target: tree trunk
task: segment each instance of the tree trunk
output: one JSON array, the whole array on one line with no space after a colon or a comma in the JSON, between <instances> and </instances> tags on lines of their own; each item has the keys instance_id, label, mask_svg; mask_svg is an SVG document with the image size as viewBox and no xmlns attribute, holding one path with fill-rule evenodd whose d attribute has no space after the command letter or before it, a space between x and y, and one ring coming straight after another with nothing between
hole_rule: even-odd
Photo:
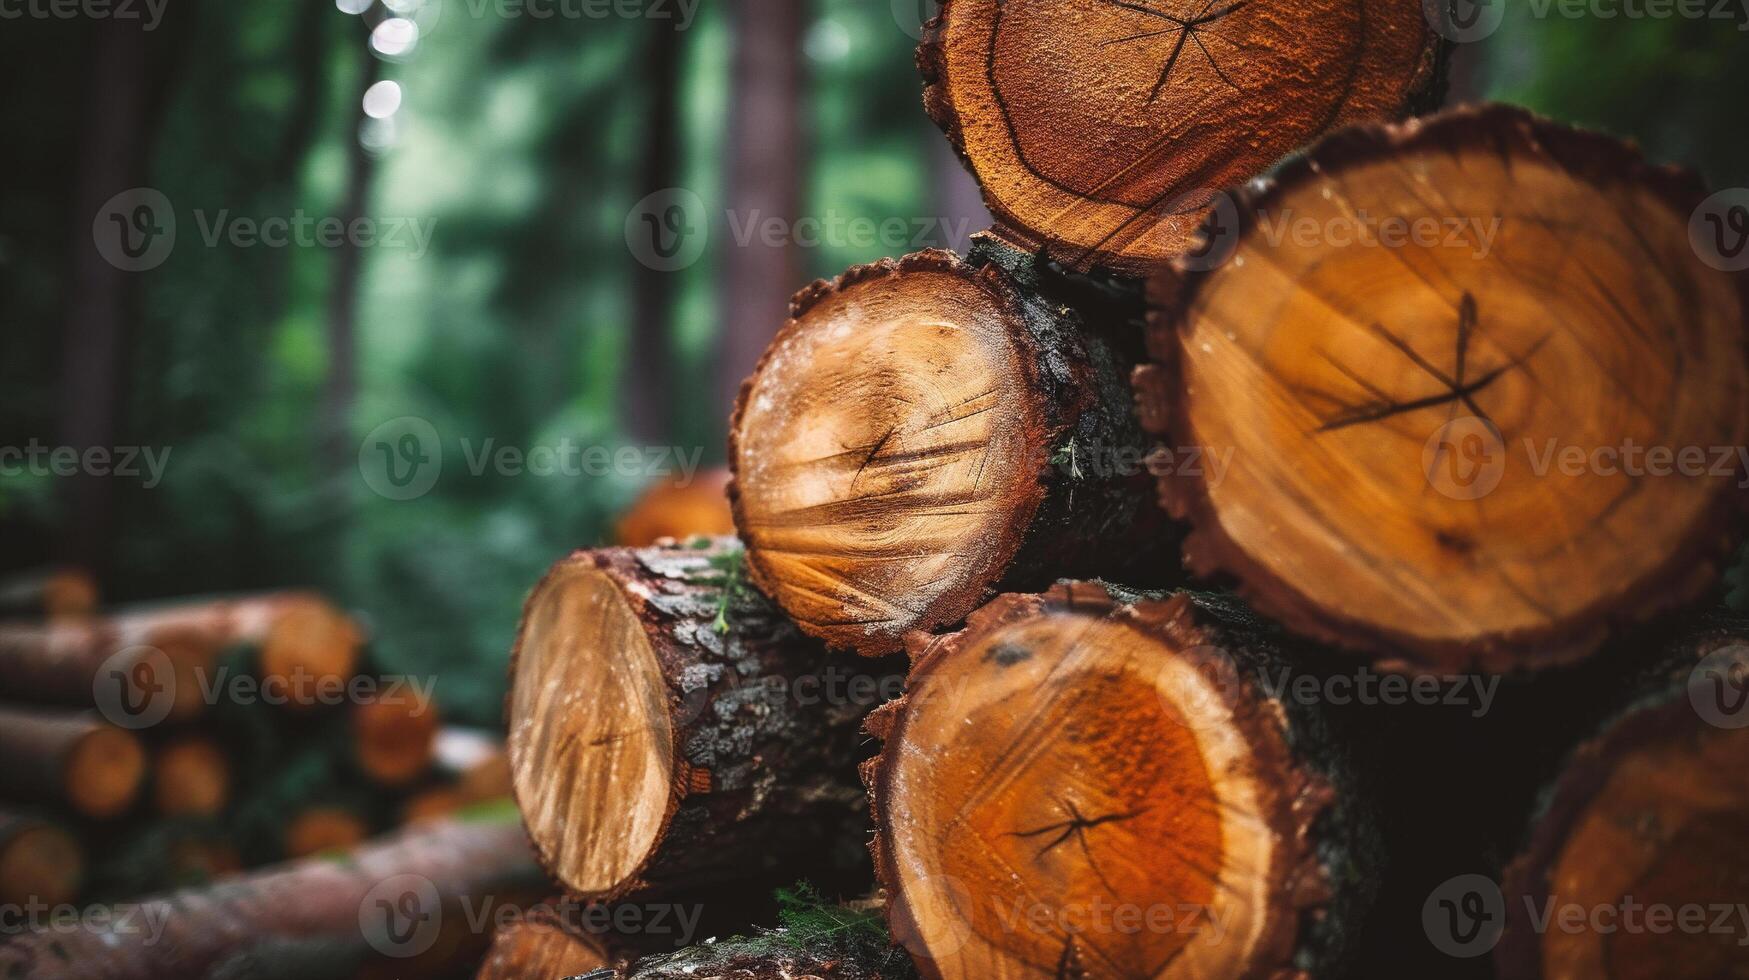
<instances>
[{"instance_id":1,"label":"tree trunk","mask_svg":"<svg viewBox=\"0 0 1749 980\"><path fill-rule=\"evenodd\" d=\"M975 173L1004 238L1080 270L1102 267L1135 275L1191 248L1219 190L1249 180L1328 130L1359 121L1397 116L1439 103L1442 46L1417 3L1392 0L1304 0L1290 6L1250 3L1205 4L1198 14L1179 16L1139 3L1080 4L1069 18L1056 5L985 0L948 0L928 26L917 58L925 80L925 107Z\"/></svg>"},{"instance_id":2,"label":"tree trunk","mask_svg":"<svg viewBox=\"0 0 1749 980\"><path fill-rule=\"evenodd\" d=\"M1434 671L1529 669L1586 657L1612 629L1695 599L1715 580L1743 506L1741 462L1718 448L1749 445L1749 366L1743 357L1749 278L1704 266L1689 242L1689 221L1706 192L1692 175L1646 165L1635 151L1609 138L1563 128L1508 106L1454 111L1413 126L1353 129L1310 150L1245 199L1218 267L1194 270L1188 262L1154 280L1150 349L1159 363L1136 376L1144 423L1176 446L1230 447L1234 463L1220 475L1163 470L1160 498L1194 527L1184 555L1195 572L1231 574L1258 609L1315 639L1368 652L1389 666Z\"/></svg>"},{"instance_id":3,"label":"tree trunk","mask_svg":"<svg viewBox=\"0 0 1749 980\"><path fill-rule=\"evenodd\" d=\"M349 234L335 250L328 295L327 336L327 375L323 394L322 437L336 481L356 467L357 448L351 428L357 390L357 317L364 256L362 248ZM348 230L367 215L371 188L376 171L375 160L360 138L357 126L363 118L360 108L365 93L381 76L381 63L368 44L360 44L358 87L348 110L349 126L343 140L347 153L345 196L341 206L341 218Z\"/></svg>"},{"instance_id":4,"label":"tree trunk","mask_svg":"<svg viewBox=\"0 0 1749 980\"><path fill-rule=\"evenodd\" d=\"M675 354L672 341L673 321L672 312L678 277L645 263L634 263L631 317L627 326L629 351L619 387L622 427L633 442L658 445L674 437ZM642 179L640 197L656 194L678 185L680 178L680 131L679 94L683 35L667 19L651 18L648 25L648 49L643 60L643 90L648 101L643 158L639 168Z\"/></svg>"},{"instance_id":5,"label":"tree trunk","mask_svg":"<svg viewBox=\"0 0 1749 980\"><path fill-rule=\"evenodd\" d=\"M802 82L801 41L805 6L792 0L741 0L730 7L735 47L731 82L733 94L729 124L728 206L737 223L754 227L773 218L792 223L801 213L801 181L804 155L800 119ZM727 412L774 330L782 322L790 288L802 278L802 265L792 235L774 247L755 238L743 247L731 240L722 248L720 328L721 340L717 360L716 411ZM716 228L717 234L732 235L732 228Z\"/></svg>"},{"instance_id":6,"label":"tree trunk","mask_svg":"<svg viewBox=\"0 0 1749 980\"><path fill-rule=\"evenodd\" d=\"M508 905L531 902L546 883L529 857L521 829L509 824L443 824L362 848L344 862L322 859L297 862L247 875L210 888L184 891L141 902L136 915L102 926L23 936L0 948L0 974L43 980L159 980L166 977L212 977L291 978L304 977L414 978L452 975L456 964L481 954L489 936L474 924L483 906Z\"/></svg>"},{"instance_id":7,"label":"tree trunk","mask_svg":"<svg viewBox=\"0 0 1749 980\"><path fill-rule=\"evenodd\" d=\"M613 976L612 965L616 959L598 937L573 927L549 909L537 909L499 929L476 980L529 980L533 978L560 978L605 969Z\"/></svg>"},{"instance_id":8,"label":"tree trunk","mask_svg":"<svg viewBox=\"0 0 1749 980\"><path fill-rule=\"evenodd\" d=\"M91 26L92 44L84 112L85 125L73 187L73 249L65 294L68 298L60 394L60 443L79 451L116 446L135 274L114 264L93 237L113 230L97 224L107 201L141 183L147 144L149 38L133 22L104 18ZM64 506L60 561L93 571L101 579L108 570L114 524L116 479L86 473L72 479ZM174 217L152 211L152 225L162 227ZM150 246L155 240L129 243L129 247Z\"/></svg>"},{"instance_id":9,"label":"tree trunk","mask_svg":"<svg viewBox=\"0 0 1749 980\"><path fill-rule=\"evenodd\" d=\"M133 735L88 714L70 715L14 708L0 708L0 758L7 761L0 768L0 798L19 804L54 807L65 806L84 817L100 819L116 817L133 805L148 768L144 750Z\"/></svg>"},{"instance_id":10,"label":"tree trunk","mask_svg":"<svg viewBox=\"0 0 1749 980\"><path fill-rule=\"evenodd\" d=\"M880 757L866 767L876 825L874 855L894 935L928 978L950 980L1027 975L1179 978L1338 974L1382 872L1379 839L1346 722L1314 701L1280 700L1264 684L1288 664L1263 628L1227 599L1186 594L1158 598L1098 584L1060 584L1041 596L1004 595L973 615L962 633L916 642L906 697L871 716L868 730L885 741Z\"/></svg>"},{"instance_id":11,"label":"tree trunk","mask_svg":"<svg viewBox=\"0 0 1749 980\"><path fill-rule=\"evenodd\" d=\"M1051 269L988 239L981 239L967 261L936 250L860 267L798 293L786 323L741 395L731 430L732 501L754 581L810 634L870 656L893 652L907 632L952 626L998 589L1040 589L1059 577L1147 570L1159 578L1173 546L1142 463L1148 446L1134 418L1128 374L1141 353L1123 302L1096 298L1086 284L1053 277ZM1057 299L1072 294L1086 321Z\"/></svg>"},{"instance_id":12,"label":"tree trunk","mask_svg":"<svg viewBox=\"0 0 1749 980\"><path fill-rule=\"evenodd\" d=\"M1506 978L1717 978L1743 976L1749 925L1741 920L1742 900L1749 891L1749 864L1740 847L1749 830L1749 653L1749 631L1741 621L1676 644L1614 696L1611 717L1574 747L1537 805L1523 849L1504 875L1504 937L1496 908L1452 894L1451 940L1476 944L1500 939L1494 953L1499 975ZM1463 917L1472 905L1496 917L1471 923Z\"/></svg>"},{"instance_id":13,"label":"tree trunk","mask_svg":"<svg viewBox=\"0 0 1749 980\"><path fill-rule=\"evenodd\" d=\"M0 907L21 908L33 902L52 907L76 900L83 880L85 855L77 839L64 829L25 813L0 810Z\"/></svg>"},{"instance_id":14,"label":"tree trunk","mask_svg":"<svg viewBox=\"0 0 1749 980\"><path fill-rule=\"evenodd\" d=\"M509 749L516 796L542 863L573 895L606 901L642 889L697 888L724 880L792 882L797 875L822 876L855 864L856 842L866 828L854 774L860 710L854 701L835 705L824 676L824 651L796 634L741 578L739 547L722 538L707 545L580 552L558 563L529 597L513 654Z\"/></svg>"}]
</instances>

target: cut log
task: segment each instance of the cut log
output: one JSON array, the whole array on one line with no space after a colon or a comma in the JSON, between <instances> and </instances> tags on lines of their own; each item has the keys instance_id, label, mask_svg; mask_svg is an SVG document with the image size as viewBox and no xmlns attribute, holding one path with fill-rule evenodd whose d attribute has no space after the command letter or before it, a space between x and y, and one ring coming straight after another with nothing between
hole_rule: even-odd
<instances>
[{"instance_id":1,"label":"cut log","mask_svg":"<svg viewBox=\"0 0 1749 980\"><path fill-rule=\"evenodd\" d=\"M163 816L214 816L223 811L230 797L231 769L225 753L213 739L201 736L184 736L169 742L157 750L153 765L153 798L156 811Z\"/></svg>"},{"instance_id":2,"label":"cut log","mask_svg":"<svg viewBox=\"0 0 1749 980\"><path fill-rule=\"evenodd\" d=\"M365 817L349 808L332 805L320 805L307 808L294 815L285 827L284 854L289 858L299 858L350 851L370 837L370 825Z\"/></svg>"},{"instance_id":3,"label":"cut log","mask_svg":"<svg viewBox=\"0 0 1749 980\"><path fill-rule=\"evenodd\" d=\"M222 645L219 635L195 625L122 618L0 625L0 674L8 678L8 696L29 703L67 707L117 706L146 720L161 712L169 721L185 721L197 716L206 708L200 678L212 666ZM160 712L158 698L169 699Z\"/></svg>"},{"instance_id":4,"label":"cut log","mask_svg":"<svg viewBox=\"0 0 1749 980\"><path fill-rule=\"evenodd\" d=\"M394 787L407 785L429 770L433 761L437 736L440 725L437 709L425 696L409 686L401 686L356 706L352 718L355 761L369 778L384 786Z\"/></svg>"},{"instance_id":5,"label":"cut log","mask_svg":"<svg viewBox=\"0 0 1749 980\"><path fill-rule=\"evenodd\" d=\"M77 898L83 880L85 855L77 839L65 829L25 813L0 810L0 906L22 908L34 902L51 907L70 902Z\"/></svg>"},{"instance_id":6,"label":"cut log","mask_svg":"<svg viewBox=\"0 0 1749 980\"><path fill-rule=\"evenodd\" d=\"M718 536L732 534L735 528L725 492L731 475L725 468L715 468L694 474L691 480L678 476L653 483L616 522L615 543L622 546L643 547L653 545L663 538L682 540L695 536Z\"/></svg>"},{"instance_id":7,"label":"cut log","mask_svg":"<svg viewBox=\"0 0 1749 980\"><path fill-rule=\"evenodd\" d=\"M99 590L95 581L87 571L74 568L44 570L21 575L0 584L0 615L55 620L87 618L97 610Z\"/></svg>"},{"instance_id":8,"label":"cut log","mask_svg":"<svg viewBox=\"0 0 1749 980\"><path fill-rule=\"evenodd\" d=\"M853 769L858 750L858 706L800 692L819 691L825 651L797 634L740 576L740 549L730 540L696 544L580 552L556 564L527 600L514 652L508 742L516 798L542 863L572 894L589 899L614 899L640 889L698 888L727 880L793 881L803 873L816 877L854 860L857 841L867 828Z\"/></svg>"},{"instance_id":9,"label":"cut log","mask_svg":"<svg viewBox=\"0 0 1749 980\"><path fill-rule=\"evenodd\" d=\"M266 595L193 601L142 607L87 621L0 625L0 673L10 680L9 696L34 703L84 707L100 704L151 719L161 697L172 698L162 713L171 721L187 721L203 712L214 663L226 646L255 647L260 674L273 682L272 693L296 704L314 704L318 692L338 692L354 671L363 639L357 625L323 599L306 593L275 593Z\"/></svg>"},{"instance_id":10,"label":"cut log","mask_svg":"<svg viewBox=\"0 0 1749 980\"><path fill-rule=\"evenodd\" d=\"M357 670L364 637L356 621L321 597L304 593L285 593L244 601L238 608L239 625L232 641L258 644L258 669L265 685L275 685L289 694L288 705L295 709L320 705L342 691Z\"/></svg>"},{"instance_id":11,"label":"cut log","mask_svg":"<svg viewBox=\"0 0 1749 980\"><path fill-rule=\"evenodd\" d=\"M599 938L571 926L548 908L537 907L527 915L499 929L493 939L491 947L477 975L477 980L529 980L533 978L559 978L590 973L597 970L608 969L610 978L615 960Z\"/></svg>"},{"instance_id":12,"label":"cut log","mask_svg":"<svg viewBox=\"0 0 1749 980\"><path fill-rule=\"evenodd\" d=\"M475 962L490 937L470 925L484 904L534 902L546 883L530 857L521 829L511 824L443 824L360 849L343 862L316 858L250 874L206 888L182 891L138 903L137 914L86 927L17 936L0 948L0 976L50 980L161 980L168 977L364 977L405 980L455 975L457 963Z\"/></svg>"},{"instance_id":13,"label":"cut log","mask_svg":"<svg viewBox=\"0 0 1749 980\"><path fill-rule=\"evenodd\" d=\"M1538 806L1523 849L1504 877L1506 929L1495 951L1499 975L1512 980L1608 980L1633 977L1692 978L1745 977L1746 923L1740 920L1743 897L1749 894L1749 862L1741 845L1749 835L1749 632L1737 631L1678 646L1629 691L1626 708L1575 748Z\"/></svg>"},{"instance_id":14,"label":"cut log","mask_svg":"<svg viewBox=\"0 0 1749 980\"><path fill-rule=\"evenodd\" d=\"M90 714L69 715L28 709L0 708L0 787L0 798L28 805L69 807L82 816L101 819L117 816L129 808L135 800L148 768L145 752L135 736Z\"/></svg>"},{"instance_id":15,"label":"cut log","mask_svg":"<svg viewBox=\"0 0 1749 980\"><path fill-rule=\"evenodd\" d=\"M1152 0L948 0L926 30L917 58L925 80L925 107L976 175L1003 237L1081 270L1099 266L1134 274L1190 248L1217 190L1249 180L1333 127L1431 109L1442 96L1442 45L1413 0L1301 0L1295 3Z\"/></svg>"},{"instance_id":16,"label":"cut log","mask_svg":"<svg viewBox=\"0 0 1749 980\"><path fill-rule=\"evenodd\" d=\"M953 626L997 590L1041 588L1060 576L1106 574L1164 565L1172 543L1157 531L1163 522L1148 499L1151 482L1142 465L1146 444L1133 416L1127 375L1142 353L1118 328L1098 329L1036 295L1045 271L1029 258L981 237L968 261L936 250L856 268L797 294L791 314L740 395L731 430L732 502L754 582L812 636L868 656L894 652L906 632Z\"/></svg>"},{"instance_id":17,"label":"cut log","mask_svg":"<svg viewBox=\"0 0 1749 980\"><path fill-rule=\"evenodd\" d=\"M1579 659L1595 649L1610 629L1693 599L1715 578L1745 499L1736 448L1749 439L1749 365L1744 356L1749 280L1707 267L1689 245L1689 217L1706 193L1690 174L1650 167L1620 142L1558 126L1507 106L1448 112L1420 123L1345 131L1284 168L1275 184L1246 195L1230 260L1209 272L1168 272L1155 279L1150 347L1159 364L1136 375L1143 421L1177 446L1223 447L1233 458L1219 480L1175 469L1159 476L1163 504L1194 526L1184 554L1193 571L1231 574L1255 607L1314 639L1367 651L1389 665L1431 670L1532 668Z\"/></svg>"},{"instance_id":18,"label":"cut log","mask_svg":"<svg viewBox=\"0 0 1749 980\"><path fill-rule=\"evenodd\" d=\"M1004 595L973 615L964 632L918 644L905 698L871 715L868 730L885 741L880 757L866 767L876 823L874 854L894 937L932 980L981 980L1041 975L1095 978L1179 978L1337 975L1381 875L1378 836L1354 772L1350 745L1316 702L1273 700L1263 683L1283 661L1271 640L1235 606L1212 596L1151 598L1096 584L1061 584L1042 596Z\"/></svg>"}]
</instances>

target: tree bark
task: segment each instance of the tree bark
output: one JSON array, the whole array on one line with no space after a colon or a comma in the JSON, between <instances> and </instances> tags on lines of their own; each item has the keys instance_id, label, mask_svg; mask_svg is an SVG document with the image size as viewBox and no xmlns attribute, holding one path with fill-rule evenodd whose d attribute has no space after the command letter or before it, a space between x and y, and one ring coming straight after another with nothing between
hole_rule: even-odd
<instances>
[{"instance_id":1,"label":"tree bark","mask_svg":"<svg viewBox=\"0 0 1749 980\"><path fill-rule=\"evenodd\" d=\"M977 176L1002 237L1082 271L1099 267L1134 275L1191 248L1219 190L1251 179L1326 131L1363 120L1393 118L1439 103L1443 47L1416 2L1309 0L1289 6L1248 3L1209 4L1196 14L1177 15L1140 2L1078 3L1069 18L1059 4L976 0L948 0L926 28L917 58L925 81L924 106Z\"/></svg>"},{"instance_id":2,"label":"tree bark","mask_svg":"<svg viewBox=\"0 0 1749 980\"><path fill-rule=\"evenodd\" d=\"M932 980L1028 975L1178 978L1340 974L1382 872L1383 859L1353 724L1315 701L1278 698L1266 684L1290 665L1276 639L1230 599L1181 593L1165 597L1096 584L1064 583L1041 596L1004 595L974 614L957 635L913 639L914 668L904 698L870 716L868 730L885 742L879 758L865 766L876 826L873 850L894 937Z\"/></svg>"},{"instance_id":3,"label":"tree bark","mask_svg":"<svg viewBox=\"0 0 1749 980\"><path fill-rule=\"evenodd\" d=\"M0 757L8 761L0 770L0 798L20 804L55 807L65 806L84 817L102 819L118 816L133 804L147 771L146 753L134 736L91 715L74 715L0 707Z\"/></svg>"},{"instance_id":4,"label":"tree bark","mask_svg":"<svg viewBox=\"0 0 1749 980\"><path fill-rule=\"evenodd\" d=\"M856 842L866 829L854 772L860 711L853 698L836 705L824 678L824 651L801 637L741 579L739 547L721 538L709 544L580 552L558 563L529 597L513 655L509 748L516 797L542 863L573 895L605 901L642 890L694 889L725 880L786 882L798 875L825 876L856 865Z\"/></svg>"},{"instance_id":5,"label":"tree bark","mask_svg":"<svg viewBox=\"0 0 1749 980\"><path fill-rule=\"evenodd\" d=\"M728 207L738 222L780 220L792 223L800 214L804 151L800 117L802 83L801 46L804 8L791 0L743 0L730 7L735 46L731 82L733 94L729 124ZM755 365L776 324L782 323L790 285L802 279L802 263L791 235L774 247L755 240L742 247L731 241L723 250L720 285L720 347L717 360L716 411L727 413L742 382ZM726 236L732 229L716 228Z\"/></svg>"},{"instance_id":6,"label":"tree bark","mask_svg":"<svg viewBox=\"0 0 1749 980\"><path fill-rule=\"evenodd\" d=\"M689 947L669 954L647 957L617 975L625 980L694 980L701 977L732 977L736 980L789 980L806 977L821 980L913 980L918 975L899 949L846 948L841 944L794 938L781 931L752 939L739 938ZM598 980L592 973L571 980Z\"/></svg>"},{"instance_id":7,"label":"tree bark","mask_svg":"<svg viewBox=\"0 0 1749 980\"><path fill-rule=\"evenodd\" d=\"M1499 938L1494 964L1504 978L1727 977L1741 974L1747 925L1738 919L1749 873L1740 845L1749 829L1749 788L1743 780L1749 758L1749 625L1737 620L1676 641L1612 693L1605 723L1587 728L1537 802L1522 848L1503 876L1505 931L1500 937L1497 919L1476 941ZM1684 908L1704 910L1704 922L1681 923ZM1732 909L1730 923L1721 927L1719 909ZM1584 913L1574 928L1571 909Z\"/></svg>"},{"instance_id":8,"label":"tree bark","mask_svg":"<svg viewBox=\"0 0 1749 980\"><path fill-rule=\"evenodd\" d=\"M1142 464L1148 445L1134 417L1128 375L1141 353L1126 304L987 238L980 238L968 260L935 250L857 268L798 293L788 320L742 392L731 428L732 502L753 580L809 634L869 656L893 652L907 632L952 626L998 589L1039 589L1061 576L1137 573L1162 581L1173 543Z\"/></svg>"},{"instance_id":9,"label":"tree bark","mask_svg":"<svg viewBox=\"0 0 1749 980\"><path fill-rule=\"evenodd\" d=\"M102 926L26 935L0 948L0 974L44 980L157 980L164 977L306 977L413 978L452 975L456 964L483 952L489 936L473 924L483 905L533 902L546 883L530 858L520 828L505 824L441 824L359 849L345 862L316 858L258 872L208 888L183 891L140 902L137 915Z\"/></svg>"},{"instance_id":10,"label":"tree bark","mask_svg":"<svg viewBox=\"0 0 1749 980\"><path fill-rule=\"evenodd\" d=\"M1695 599L1715 580L1743 507L1742 464L1716 448L1749 445L1749 367L1744 358L1749 279L1704 266L1689 243L1689 220L1706 193L1694 176L1649 165L1619 141L1558 126L1511 107L1456 110L1415 125L1354 128L1311 149L1241 200L1234 231L1212 268L1183 262L1153 280L1150 348L1157 363L1135 377L1144 424L1174 446L1225 447L1234 460L1220 477L1169 469L1159 475L1161 501L1193 526L1184 557L1194 572L1231 575L1257 608L1314 639L1367 652L1392 669L1505 671L1574 661L1592 653L1611 630ZM1420 228L1416 242L1391 235Z\"/></svg>"}]
</instances>

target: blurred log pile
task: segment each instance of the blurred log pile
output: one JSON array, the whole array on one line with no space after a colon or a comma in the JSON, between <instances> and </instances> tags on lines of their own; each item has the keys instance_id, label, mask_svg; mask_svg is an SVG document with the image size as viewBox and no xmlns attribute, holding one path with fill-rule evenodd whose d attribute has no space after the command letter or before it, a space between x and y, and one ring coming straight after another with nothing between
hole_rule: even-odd
<instances>
[{"instance_id":1,"label":"blurred log pile","mask_svg":"<svg viewBox=\"0 0 1749 980\"><path fill-rule=\"evenodd\" d=\"M107 901L218 879L277 860L348 850L384 829L449 816L509 796L508 767L496 735L441 727L429 680L372 672L363 626L324 599L305 592L191 600L101 611L86 577L59 572L6 591L10 608L45 615L0 623L0 673L8 679L0 709L0 867L0 903Z\"/></svg>"}]
</instances>

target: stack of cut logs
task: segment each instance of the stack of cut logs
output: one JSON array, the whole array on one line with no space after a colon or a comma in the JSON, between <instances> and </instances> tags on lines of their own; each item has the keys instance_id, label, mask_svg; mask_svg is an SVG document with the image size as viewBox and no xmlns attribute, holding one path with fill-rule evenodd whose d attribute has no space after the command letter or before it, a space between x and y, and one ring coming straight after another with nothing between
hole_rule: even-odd
<instances>
[{"instance_id":1,"label":"stack of cut logs","mask_svg":"<svg viewBox=\"0 0 1749 980\"><path fill-rule=\"evenodd\" d=\"M630 966L628 976L1021 978L1213 978L1384 975L1488 963L1506 976L1742 976L1740 935L1555 931L1533 917L1550 903L1715 903L1749 896L1749 730L1730 727L1749 676L1749 631L1666 615L1710 600L1745 502L1736 448L1749 444L1748 282L1716 267L1689 229L1708 193L1691 174L1651 165L1622 143L1499 106L1438 111L1446 50L1416 0L1172 3L1155 0L948 0L924 33L925 107L979 180L998 223L963 256L935 250L857 268L801 291L735 406L729 449L736 539L580 552L558 563L530 595L514 652L509 748L520 809L541 862L573 897L608 902L810 877L856 880L841 862L871 832L877 899L908 963L786 941L695 948ZM601 968L610 955L545 920L505 933L488 977ZM902 698L816 697L846 658L909 654ZM1729 465L1655 469L1597 465L1596 448L1633 447ZM1452 711L1450 693L1464 683L1492 696ZM866 690L880 691L891 661L868 660ZM1448 893L1477 876L1502 895ZM882 743L874 759L858 753L862 729Z\"/></svg>"},{"instance_id":2,"label":"stack of cut logs","mask_svg":"<svg viewBox=\"0 0 1749 980\"><path fill-rule=\"evenodd\" d=\"M1749 895L1749 627L1715 613L1671 618L1709 599L1737 536L1749 432L1749 279L1708 260L1703 186L1615 141L1500 106L1438 111L1446 50L1417 0L948 0L923 35L924 105L979 180L997 223L962 256L934 250L860 268L803 290L740 396L729 437L735 538L701 537L577 553L557 563L529 596L513 650L508 749L513 790L536 857L577 906L757 895L804 877L858 907L820 910L828 922L641 957L640 937L595 933L560 915L526 915L498 934L481 977L1017 980L1024 977L1172 980L1478 974L1548 978L1745 976L1740 930L1566 928L1570 909L1729 907ZM277 950L354 949L351 915L376 872L420 874L440 897L518 876L503 838L416 838L342 868L303 867L253 881L244 898L297 894L313 904L295 937L238 896L179 898L176 943L127 955L194 975L243 975ZM66 802L121 796L115 750L75 779L74 727L34 722L7 737ZM133 977L109 943L0 953L92 967L47 975ZM885 919L878 944L859 940L869 906Z\"/></svg>"},{"instance_id":3,"label":"stack of cut logs","mask_svg":"<svg viewBox=\"0 0 1749 980\"><path fill-rule=\"evenodd\" d=\"M363 631L352 619L313 593L284 593L187 601L109 612L96 609L96 591L82 574L59 572L32 576L2 590L10 613L29 617L0 623L0 673L6 677L0 715L0 904L57 906L81 898L111 900L204 880L275 860L353 848L384 826L424 820L508 794L507 760L497 739L457 730L440 731L429 687L365 675Z\"/></svg>"}]
</instances>

